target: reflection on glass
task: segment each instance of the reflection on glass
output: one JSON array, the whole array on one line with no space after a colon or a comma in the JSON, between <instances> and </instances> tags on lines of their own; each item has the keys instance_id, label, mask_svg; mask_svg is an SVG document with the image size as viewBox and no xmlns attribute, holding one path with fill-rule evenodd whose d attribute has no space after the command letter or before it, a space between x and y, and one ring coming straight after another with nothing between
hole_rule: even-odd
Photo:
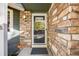
<instances>
[{"instance_id":1,"label":"reflection on glass","mask_svg":"<svg viewBox=\"0 0 79 59\"><path fill-rule=\"evenodd\" d=\"M44 21L44 19L45 21L44 16L35 16L34 19L34 43L45 43L45 25Z\"/></svg>"},{"instance_id":2,"label":"reflection on glass","mask_svg":"<svg viewBox=\"0 0 79 59\"><path fill-rule=\"evenodd\" d=\"M7 30L10 31L10 27L9 29L10 25L10 11L8 11L8 23L7 28L8 26Z\"/></svg>"}]
</instances>

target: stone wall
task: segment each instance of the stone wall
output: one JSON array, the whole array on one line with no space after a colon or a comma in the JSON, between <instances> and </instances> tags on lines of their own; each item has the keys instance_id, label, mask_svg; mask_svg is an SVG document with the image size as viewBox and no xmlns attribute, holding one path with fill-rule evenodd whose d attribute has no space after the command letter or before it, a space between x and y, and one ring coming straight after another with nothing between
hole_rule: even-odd
<instances>
[{"instance_id":1,"label":"stone wall","mask_svg":"<svg viewBox=\"0 0 79 59\"><path fill-rule=\"evenodd\" d=\"M47 28L48 32L48 44L47 47L48 45L49 54L52 55L64 56L75 55L79 55L79 4L66 4L62 3L64 4L54 3L56 4L52 4L48 12L48 20L47 25L48 23L48 30Z\"/></svg>"},{"instance_id":2,"label":"stone wall","mask_svg":"<svg viewBox=\"0 0 79 59\"><path fill-rule=\"evenodd\" d=\"M20 43L22 47L32 47L32 21L31 17L32 19L32 15L30 11L22 11L24 12L20 12Z\"/></svg>"}]
</instances>

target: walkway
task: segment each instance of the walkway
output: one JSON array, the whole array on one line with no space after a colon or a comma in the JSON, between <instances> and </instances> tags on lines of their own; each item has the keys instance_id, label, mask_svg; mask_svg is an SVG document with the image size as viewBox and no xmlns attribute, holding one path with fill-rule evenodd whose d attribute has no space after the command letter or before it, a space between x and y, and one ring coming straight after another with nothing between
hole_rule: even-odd
<instances>
[{"instance_id":1,"label":"walkway","mask_svg":"<svg viewBox=\"0 0 79 59\"><path fill-rule=\"evenodd\" d=\"M31 55L32 48L24 48L19 54L18 56L48 56L48 54L41 54L35 55Z\"/></svg>"}]
</instances>

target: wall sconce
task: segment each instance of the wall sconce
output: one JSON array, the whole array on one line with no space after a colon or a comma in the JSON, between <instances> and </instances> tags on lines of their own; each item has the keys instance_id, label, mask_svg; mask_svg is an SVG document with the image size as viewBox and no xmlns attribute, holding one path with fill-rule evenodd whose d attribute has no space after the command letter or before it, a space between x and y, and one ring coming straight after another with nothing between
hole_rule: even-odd
<instances>
[{"instance_id":1,"label":"wall sconce","mask_svg":"<svg viewBox=\"0 0 79 59\"><path fill-rule=\"evenodd\" d=\"M23 21L27 22L27 20L28 20L26 15L23 15L23 19L26 19Z\"/></svg>"},{"instance_id":2,"label":"wall sconce","mask_svg":"<svg viewBox=\"0 0 79 59\"><path fill-rule=\"evenodd\" d=\"M26 17L27 16L23 15L23 19L26 19Z\"/></svg>"}]
</instances>

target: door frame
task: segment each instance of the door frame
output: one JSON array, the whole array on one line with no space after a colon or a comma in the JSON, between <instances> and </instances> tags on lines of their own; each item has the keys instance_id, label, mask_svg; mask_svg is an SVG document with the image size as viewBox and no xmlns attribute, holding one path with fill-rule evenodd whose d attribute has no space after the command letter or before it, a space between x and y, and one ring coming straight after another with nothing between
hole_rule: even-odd
<instances>
[{"instance_id":1,"label":"door frame","mask_svg":"<svg viewBox=\"0 0 79 59\"><path fill-rule=\"evenodd\" d=\"M47 27L47 14L45 13L32 13L32 47L47 47L47 29L46 31ZM41 43L40 45L40 43L36 44L34 44L34 16L45 16L45 43Z\"/></svg>"}]
</instances>

